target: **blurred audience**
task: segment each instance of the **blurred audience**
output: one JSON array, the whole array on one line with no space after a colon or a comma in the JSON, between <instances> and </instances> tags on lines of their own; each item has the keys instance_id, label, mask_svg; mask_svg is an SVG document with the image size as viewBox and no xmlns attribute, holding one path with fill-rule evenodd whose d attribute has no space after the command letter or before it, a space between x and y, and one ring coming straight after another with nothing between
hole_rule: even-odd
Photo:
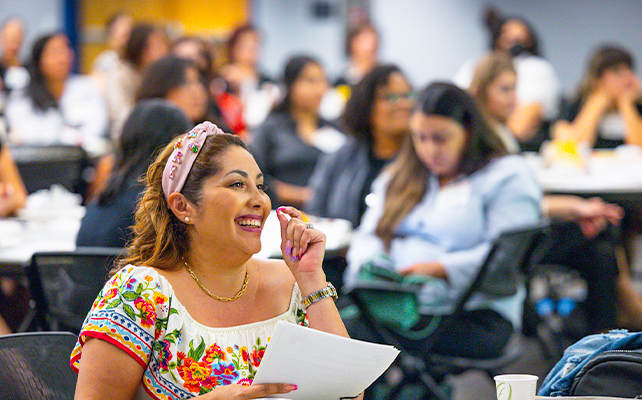
<instances>
[{"instance_id":1,"label":"blurred audience","mask_svg":"<svg viewBox=\"0 0 642 400\"><path fill-rule=\"evenodd\" d=\"M208 119L207 113L207 92L195 63L189 60L170 55L153 63L146 71L142 78L140 87L136 96L137 101L148 99L164 99L174 104L180 108L194 125Z\"/></svg>"},{"instance_id":2,"label":"blurred audience","mask_svg":"<svg viewBox=\"0 0 642 400\"><path fill-rule=\"evenodd\" d=\"M139 196L144 188L139 179L154 159L157 151L161 149L175 137L186 132L192 125L183 112L171 103L159 99L141 101L136 105L125 123L117 144L114 167L104 190L98 195L97 199L88 205L86 214L82 221L76 242L78 246L124 247L131 235L131 227L134 223L134 212Z\"/></svg>"},{"instance_id":3,"label":"blurred audience","mask_svg":"<svg viewBox=\"0 0 642 400\"><path fill-rule=\"evenodd\" d=\"M8 92L19 89L24 89L27 85L29 81L29 73L23 65L20 58L20 54L24 40L25 28L24 22L20 17L14 16L5 20L0 27L0 48L2 52L0 55L0 77L4 82L3 91Z\"/></svg>"},{"instance_id":4,"label":"blurred audience","mask_svg":"<svg viewBox=\"0 0 642 400\"><path fill-rule=\"evenodd\" d=\"M539 41L531 25L521 17L500 15L498 11L492 8L485 13L485 21L491 36L490 51L505 54L512 58L517 74L517 106L506 124L517 138L523 150L537 150L543 141L549 138L549 125L557 116L559 112L559 97L560 91L558 77L551 63L542 57L540 53ZM454 79L458 86L469 89L477 59L473 59L466 62L457 73Z\"/></svg>"},{"instance_id":5,"label":"blurred audience","mask_svg":"<svg viewBox=\"0 0 642 400\"><path fill-rule=\"evenodd\" d=\"M366 197L370 192L371 184L381 171L397 154L405 137L409 134L409 120L413 102L412 89L407 79L396 65L379 65L374 68L356 85L348 102L342 118L342 124L349 136L347 143L334 153L325 155L318 163L309 185L313 193L304 210L315 216L346 219L352 222L354 227L358 226L366 207Z\"/></svg>"},{"instance_id":6,"label":"blurred audience","mask_svg":"<svg viewBox=\"0 0 642 400\"><path fill-rule=\"evenodd\" d=\"M594 148L613 148L622 144L630 144L642 146L642 95L639 78L634 74L635 64L632 54L627 50L613 45L604 45L595 50L588 62L584 78L580 86L576 100L563 112L561 121L556 124L554 130L556 139L573 141L577 143L584 142Z\"/></svg>"},{"instance_id":7,"label":"blurred audience","mask_svg":"<svg viewBox=\"0 0 642 400\"><path fill-rule=\"evenodd\" d=\"M493 240L505 231L538 223L541 193L534 176L520 156L510 155L467 93L452 84L436 82L421 91L410 122L411 136L407 137L398 157L373 183L373 199L353 237L347 256L346 284L350 285L357 279L361 268L369 261L386 260L386 267L402 275L414 275L430 277L420 290L418 299L422 318L412 330L421 330L431 323L433 316L446 315L453 311L454 301L468 287L489 251ZM449 329L450 335L442 335L434 345L426 347L425 337L417 340L399 337L408 347L422 354L427 350L440 354L471 357L492 357L500 354L521 319L520 293L505 297L482 293L469 300L467 309ZM346 322L351 337L368 339L367 332ZM490 274L488 279L501 279Z\"/></svg>"},{"instance_id":8,"label":"blurred audience","mask_svg":"<svg viewBox=\"0 0 642 400\"><path fill-rule=\"evenodd\" d=\"M308 185L309 179L320 157L324 152L336 151L346 139L319 116L319 105L328 87L328 82L323 68L317 59L306 56L296 56L288 61L284 71L283 80L286 90L285 96L281 103L275 107L264 123L258 128L250 145L250 149L263 173L272 198L272 208L290 204L298 208L311 198L312 192Z\"/></svg>"},{"instance_id":9,"label":"blurred audience","mask_svg":"<svg viewBox=\"0 0 642 400\"><path fill-rule=\"evenodd\" d=\"M29 65L30 81L26 89L12 92L7 102L5 111L9 128L9 139L11 143L39 145L58 144L80 145L91 154L99 154L106 151L106 135L108 127L108 114L105 102L93 80L87 77L72 74L74 55L66 35L60 31L39 37L34 43Z\"/></svg>"}]
</instances>

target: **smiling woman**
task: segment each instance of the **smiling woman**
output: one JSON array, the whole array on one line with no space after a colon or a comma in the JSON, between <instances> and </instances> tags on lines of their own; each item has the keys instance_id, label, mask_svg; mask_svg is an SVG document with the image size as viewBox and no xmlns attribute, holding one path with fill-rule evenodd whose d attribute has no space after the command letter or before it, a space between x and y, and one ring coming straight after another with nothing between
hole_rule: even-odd
<instances>
[{"instance_id":1,"label":"smiling woman","mask_svg":"<svg viewBox=\"0 0 642 400\"><path fill-rule=\"evenodd\" d=\"M76 397L86 399L149 399L182 398L196 395L208 399L251 399L296 390L296 386L288 383L250 386L276 323L282 320L340 335L348 336L334 304L329 298L314 297L320 292L330 292L321 266L326 236L301 221L302 213L291 207L280 207L277 212L281 228L281 247L285 261L252 259L261 248L260 234L271 208L261 171L239 136L224 133L213 124L205 122L169 144L150 167L146 176L146 189L137 209L134 237L129 248L129 256L121 261L94 304L87 318L71 358L73 368L79 373Z\"/></svg>"}]
</instances>

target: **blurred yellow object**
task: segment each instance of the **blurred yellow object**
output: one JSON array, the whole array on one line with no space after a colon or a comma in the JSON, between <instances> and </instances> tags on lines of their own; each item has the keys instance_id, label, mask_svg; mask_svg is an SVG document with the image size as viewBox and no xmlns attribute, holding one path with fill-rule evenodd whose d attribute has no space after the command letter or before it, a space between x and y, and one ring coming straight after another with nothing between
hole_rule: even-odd
<instances>
[{"instance_id":1,"label":"blurred yellow object","mask_svg":"<svg viewBox=\"0 0 642 400\"><path fill-rule=\"evenodd\" d=\"M577 142L570 140L553 140L554 156L554 162L564 162L569 163L576 167L582 168L586 166L585 153Z\"/></svg>"},{"instance_id":2,"label":"blurred yellow object","mask_svg":"<svg viewBox=\"0 0 642 400\"><path fill-rule=\"evenodd\" d=\"M346 102L350 97L351 95L351 90L352 90L350 86L345 84L344 84L336 86L336 89L341 95Z\"/></svg>"}]
</instances>

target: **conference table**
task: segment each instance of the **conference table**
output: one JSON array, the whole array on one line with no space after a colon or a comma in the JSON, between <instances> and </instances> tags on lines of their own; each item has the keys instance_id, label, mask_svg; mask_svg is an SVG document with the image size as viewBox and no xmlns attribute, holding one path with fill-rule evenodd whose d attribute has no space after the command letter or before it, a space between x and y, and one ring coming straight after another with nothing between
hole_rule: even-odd
<instances>
[{"instance_id":1,"label":"conference table","mask_svg":"<svg viewBox=\"0 0 642 400\"><path fill-rule=\"evenodd\" d=\"M17 217L0 219L0 276L23 275L23 268L30 263L32 255L37 252L48 251L74 251L75 241L85 209L81 204L80 197L68 192L61 187L54 186L51 190L44 190L33 193L28 198L26 208L19 210ZM342 219L331 219L306 216L312 224L327 235L326 256L330 257L345 250L350 242L352 227L350 222ZM255 257L262 258L281 258L280 242L281 240L279 223L274 210L271 212L266 221L261 237L262 249Z\"/></svg>"},{"instance_id":2,"label":"conference table","mask_svg":"<svg viewBox=\"0 0 642 400\"><path fill-rule=\"evenodd\" d=\"M642 148L627 147L613 150L593 150L580 165L562 161L558 162L546 160L537 153L526 153L525 157L528 163L532 167L539 182L544 192L548 194L570 194L585 197L598 196L609 202L617 203L627 208L638 210L642 209Z\"/></svg>"}]
</instances>

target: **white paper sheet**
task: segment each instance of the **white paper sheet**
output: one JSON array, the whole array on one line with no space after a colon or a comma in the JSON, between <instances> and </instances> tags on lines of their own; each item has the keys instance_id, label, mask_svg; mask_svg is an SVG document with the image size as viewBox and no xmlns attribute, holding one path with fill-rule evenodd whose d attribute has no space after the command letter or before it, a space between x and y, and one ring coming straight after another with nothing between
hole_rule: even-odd
<instances>
[{"instance_id":1,"label":"white paper sheet","mask_svg":"<svg viewBox=\"0 0 642 400\"><path fill-rule=\"evenodd\" d=\"M400 352L395 347L354 340L289 323L279 320L252 384L267 383L285 383L298 385L298 389L287 394L281 394L272 397L301 400L337 400L356 396L362 392L380 376L391 364Z\"/></svg>"}]
</instances>

